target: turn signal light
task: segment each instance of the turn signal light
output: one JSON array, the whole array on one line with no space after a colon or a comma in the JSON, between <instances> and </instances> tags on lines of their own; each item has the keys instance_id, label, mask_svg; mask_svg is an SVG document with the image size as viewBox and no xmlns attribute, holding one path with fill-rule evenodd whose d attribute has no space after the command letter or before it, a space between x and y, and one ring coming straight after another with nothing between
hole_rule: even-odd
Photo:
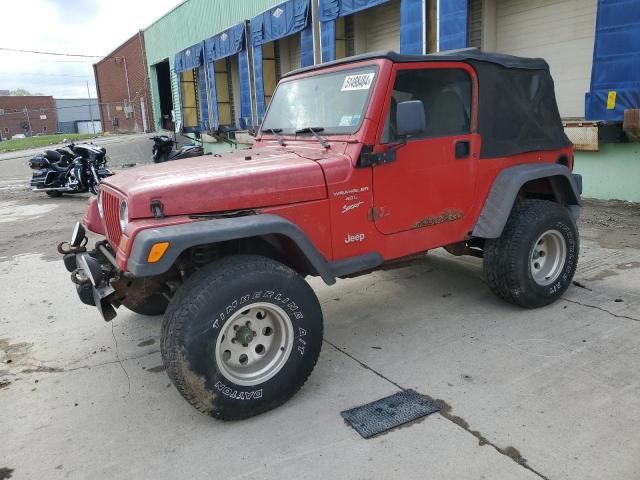
<instances>
[{"instance_id":1,"label":"turn signal light","mask_svg":"<svg viewBox=\"0 0 640 480\"><path fill-rule=\"evenodd\" d=\"M154 244L151 248L148 255L148 260L147 258L148 263L155 263L160 261L170 245L169 242L160 242Z\"/></svg>"}]
</instances>

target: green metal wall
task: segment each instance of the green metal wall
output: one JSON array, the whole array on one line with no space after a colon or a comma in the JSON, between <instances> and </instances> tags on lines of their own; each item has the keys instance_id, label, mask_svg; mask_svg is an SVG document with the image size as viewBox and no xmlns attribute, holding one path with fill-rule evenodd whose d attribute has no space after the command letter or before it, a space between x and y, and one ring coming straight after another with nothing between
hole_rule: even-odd
<instances>
[{"instance_id":1,"label":"green metal wall","mask_svg":"<svg viewBox=\"0 0 640 480\"><path fill-rule=\"evenodd\" d=\"M275 5L282 3L283 0L186 0L150 26L144 30L145 50L151 89L154 127L158 128L160 110L156 78L154 65L166 59L170 61L172 77L174 111L176 116L176 121L180 120L180 107L174 69L174 54L179 51L214 35L244 20L249 19Z\"/></svg>"},{"instance_id":2,"label":"green metal wall","mask_svg":"<svg viewBox=\"0 0 640 480\"><path fill-rule=\"evenodd\" d=\"M635 143L627 144L601 144L599 152L575 152L575 158L574 171L583 176L583 197L605 200L615 199L636 202L640 202L640 144Z\"/></svg>"}]
</instances>

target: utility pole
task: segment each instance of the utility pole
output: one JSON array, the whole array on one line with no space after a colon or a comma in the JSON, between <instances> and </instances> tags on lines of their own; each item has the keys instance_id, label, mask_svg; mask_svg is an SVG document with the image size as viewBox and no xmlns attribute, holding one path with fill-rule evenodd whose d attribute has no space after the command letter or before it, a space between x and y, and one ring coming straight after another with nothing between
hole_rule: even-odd
<instances>
[{"instance_id":1,"label":"utility pole","mask_svg":"<svg viewBox=\"0 0 640 480\"><path fill-rule=\"evenodd\" d=\"M87 80L86 82L88 97L89 106L90 116L91 123L94 135L95 135L96 131L95 130L95 124L93 120L92 109L90 92L89 87L89 83Z\"/></svg>"}]
</instances>

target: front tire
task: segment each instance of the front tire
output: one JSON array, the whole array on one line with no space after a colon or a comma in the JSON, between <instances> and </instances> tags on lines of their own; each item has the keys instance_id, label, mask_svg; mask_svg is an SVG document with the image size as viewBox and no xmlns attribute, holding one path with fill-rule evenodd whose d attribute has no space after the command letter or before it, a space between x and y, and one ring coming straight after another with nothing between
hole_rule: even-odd
<instances>
[{"instance_id":1,"label":"front tire","mask_svg":"<svg viewBox=\"0 0 640 480\"><path fill-rule=\"evenodd\" d=\"M161 153L156 156L153 157L154 164L155 163L162 163L168 161L169 157L169 153Z\"/></svg>"},{"instance_id":2,"label":"front tire","mask_svg":"<svg viewBox=\"0 0 640 480\"><path fill-rule=\"evenodd\" d=\"M303 385L313 369L321 349L323 328L321 307L314 292L301 276L283 264L264 257L239 255L217 261L200 270L186 281L172 300L165 315L161 336L161 352L169 377L183 397L198 410L215 418L226 420L244 419L277 407L293 396Z\"/></svg>"},{"instance_id":3,"label":"front tire","mask_svg":"<svg viewBox=\"0 0 640 480\"><path fill-rule=\"evenodd\" d=\"M491 290L499 297L517 305L527 308L535 308L551 304L563 295L571 283L576 270L579 252L579 238L576 225L568 209L554 202L542 200L528 199L518 202L513 208L502 234L498 239L486 240L483 264L486 279Z\"/></svg>"}]
</instances>

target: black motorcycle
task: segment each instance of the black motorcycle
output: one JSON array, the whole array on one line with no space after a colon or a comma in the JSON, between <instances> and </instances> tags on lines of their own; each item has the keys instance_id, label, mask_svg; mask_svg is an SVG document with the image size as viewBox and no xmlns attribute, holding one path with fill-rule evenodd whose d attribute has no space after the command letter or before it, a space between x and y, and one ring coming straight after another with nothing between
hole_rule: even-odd
<instances>
[{"instance_id":1,"label":"black motorcycle","mask_svg":"<svg viewBox=\"0 0 640 480\"><path fill-rule=\"evenodd\" d=\"M152 150L154 163L160 163L168 161L200 156L204 154L202 146L193 144L189 145L184 145L180 148L176 150L173 149L175 141L167 135L153 136L151 139L154 143Z\"/></svg>"},{"instance_id":2,"label":"black motorcycle","mask_svg":"<svg viewBox=\"0 0 640 480\"><path fill-rule=\"evenodd\" d=\"M67 149L46 150L30 159L28 164L30 168L34 170L31 182L32 192L44 192L51 197L58 197L65 193L73 194L90 192L97 195L99 182L104 178L114 174L107 167L106 149L92 144L72 144L67 145Z\"/></svg>"}]
</instances>

